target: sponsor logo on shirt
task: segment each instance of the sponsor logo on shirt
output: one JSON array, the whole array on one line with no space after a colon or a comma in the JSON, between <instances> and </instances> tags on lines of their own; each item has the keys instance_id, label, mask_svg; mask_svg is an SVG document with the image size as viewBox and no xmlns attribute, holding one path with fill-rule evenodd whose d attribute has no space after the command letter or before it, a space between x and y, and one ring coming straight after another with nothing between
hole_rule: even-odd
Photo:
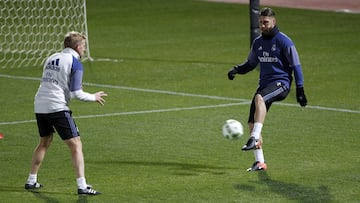
<instances>
[{"instance_id":1,"label":"sponsor logo on shirt","mask_svg":"<svg viewBox=\"0 0 360 203\"><path fill-rule=\"evenodd\" d=\"M276 57L269 56L271 55L267 52L265 51L263 51L262 56L258 56L258 60L263 63L269 63L278 62L278 58Z\"/></svg>"},{"instance_id":2,"label":"sponsor logo on shirt","mask_svg":"<svg viewBox=\"0 0 360 203\"><path fill-rule=\"evenodd\" d=\"M59 59L56 59L51 61L46 65L45 69L50 70L56 71L59 72L60 70L59 63Z\"/></svg>"},{"instance_id":3,"label":"sponsor logo on shirt","mask_svg":"<svg viewBox=\"0 0 360 203\"><path fill-rule=\"evenodd\" d=\"M60 83L58 81L52 78L45 77L41 79L43 80L41 81L51 83L58 85Z\"/></svg>"}]
</instances>

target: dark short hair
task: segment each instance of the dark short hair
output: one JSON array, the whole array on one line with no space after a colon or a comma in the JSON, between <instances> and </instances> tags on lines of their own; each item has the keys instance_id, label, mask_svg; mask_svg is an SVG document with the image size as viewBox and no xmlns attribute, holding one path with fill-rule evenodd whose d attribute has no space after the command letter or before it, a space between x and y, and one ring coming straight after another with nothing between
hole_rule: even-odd
<instances>
[{"instance_id":1,"label":"dark short hair","mask_svg":"<svg viewBox=\"0 0 360 203\"><path fill-rule=\"evenodd\" d=\"M263 8L260 12L259 14L260 16L275 17L275 13L271 8L265 7L267 8Z\"/></svg>"}]
</instances>

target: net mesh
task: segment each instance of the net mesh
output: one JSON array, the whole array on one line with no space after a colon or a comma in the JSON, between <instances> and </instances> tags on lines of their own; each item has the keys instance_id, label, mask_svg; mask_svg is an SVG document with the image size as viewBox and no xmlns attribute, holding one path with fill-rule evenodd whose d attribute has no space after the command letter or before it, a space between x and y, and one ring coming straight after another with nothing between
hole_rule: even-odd
<instances>
[{"instance_id":1,"label":"net mesh","mask_svg":"<svg viewBox=\"0 0 360 203\"><path fill-rule=\"evenodd\" d=\"M65 34L71 31L77 31L83 33L88 36L86 17L86 0L0 0L0 67L4 68L25 67L41 65L44 59L49 55L63 49L63 41ZM84 59L91 59L89 48L89 44L87 41L87 50Z\"/></svg>"}]
</instances>

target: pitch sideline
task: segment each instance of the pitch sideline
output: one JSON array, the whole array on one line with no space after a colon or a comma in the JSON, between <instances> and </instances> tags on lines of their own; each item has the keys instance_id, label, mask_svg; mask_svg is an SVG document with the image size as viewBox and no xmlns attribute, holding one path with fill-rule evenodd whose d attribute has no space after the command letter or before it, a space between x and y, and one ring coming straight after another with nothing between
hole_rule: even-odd
<instances>
[{"instance_id":1,"label":"pitch sideline","mask_svg":"<svg viewBox=\"0 0 360 203\"><path fill-rule=\"evenodd\" d=\"M102 117L120 116L125 115L147 114L154 113L158 113L176 111L194 110L201 109L217 108L222 107L236 106L240 105L249 104L249 102L237 102L239 103L234 103L220 104L214 105L194 106L190 107L172 108L166 109L146 110L141 111L123 112L111 113L94 115L74 116L75 119L91 118ZM32 123L37 121L33 119L33 120L16 121L8 122L0 122L0 126L3 125L13 125L27 123Z\"/></svg>"},{"instance_id":2,"label":"pitch sideline","mask_svg":"<svg viewBox=\"0 0 360 203\"><path fill-rule=\"evenodd\" d=\"M225 97L207 95L187 93L181 92L176 92L163 90L159 90L140 88L130 87L124 86L110 85L90 83L82 83L88 86L109 88L129 90L132 91L148 92L153 93L174 95L183 96L204 98L220 100L237 101L237 103L231 103L214 105L198 106L178 108L163 109L125 112L111 113L107 114L91 115L75 117L76 118L85 118L104 117L126 115L142 114L151 113L155 113L175 111L191 110L211 108L215 108L232 106L248 104L250 103L250 100L237 98ZM356 110L336 108L329 107L315 106L307 106L307 108L318 110L334 111L339 112L352 113L356 113L360 114L360 111ZM40 81L40 78L23 76L14 76L10 75L0 74L0 77L5 78L17 79L26 80ZM24 121L0 122L0 125L10 125L26 123L35 122L35 120L26 120ZM295 107L299 106L296 104L285 103L279 102L281 103L273 103L276 105Z\"/></svg>"}]
</instances>

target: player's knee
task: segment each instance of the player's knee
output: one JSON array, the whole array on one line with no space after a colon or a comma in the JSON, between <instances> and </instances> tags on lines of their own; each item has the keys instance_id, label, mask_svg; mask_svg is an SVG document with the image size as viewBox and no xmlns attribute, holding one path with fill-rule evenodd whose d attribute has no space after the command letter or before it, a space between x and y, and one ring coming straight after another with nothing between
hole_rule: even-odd
<instances>
[{"instance_id":1,"label":"player's knee","mask_svg":"<svg viewBox=\"0 0 360 203\"><path fill-rule=\"evenodd\" d=\"M39 147L43 148L47 148L46 149L50 147L51 143L52 143L53 137L51 134L50 136L42 137L40 140Z\"/></svg>"},{"instance_id":2,"label":"player's knee","mask_svg":"<svg viewBox=\"0 0 360 203\"><path fill-rule=\"evenodd\" d=\"M259 94L256 94L255 97L255 102L256 104L263 103L264 103L263 97Z\"/></svg>"},{"instance_id":3,"label":"player's knee","mask_svg":"<svg viewBox=\"0 0 360 203\"><path fill-rule=\"evenodd\" d=\"M80 137L76 137L74 138L70 138L72 139L65 140L66 145L67 144L71 151L77 151L82 150L82 143L80 139Z\"/></svg>"}]
</instances>

